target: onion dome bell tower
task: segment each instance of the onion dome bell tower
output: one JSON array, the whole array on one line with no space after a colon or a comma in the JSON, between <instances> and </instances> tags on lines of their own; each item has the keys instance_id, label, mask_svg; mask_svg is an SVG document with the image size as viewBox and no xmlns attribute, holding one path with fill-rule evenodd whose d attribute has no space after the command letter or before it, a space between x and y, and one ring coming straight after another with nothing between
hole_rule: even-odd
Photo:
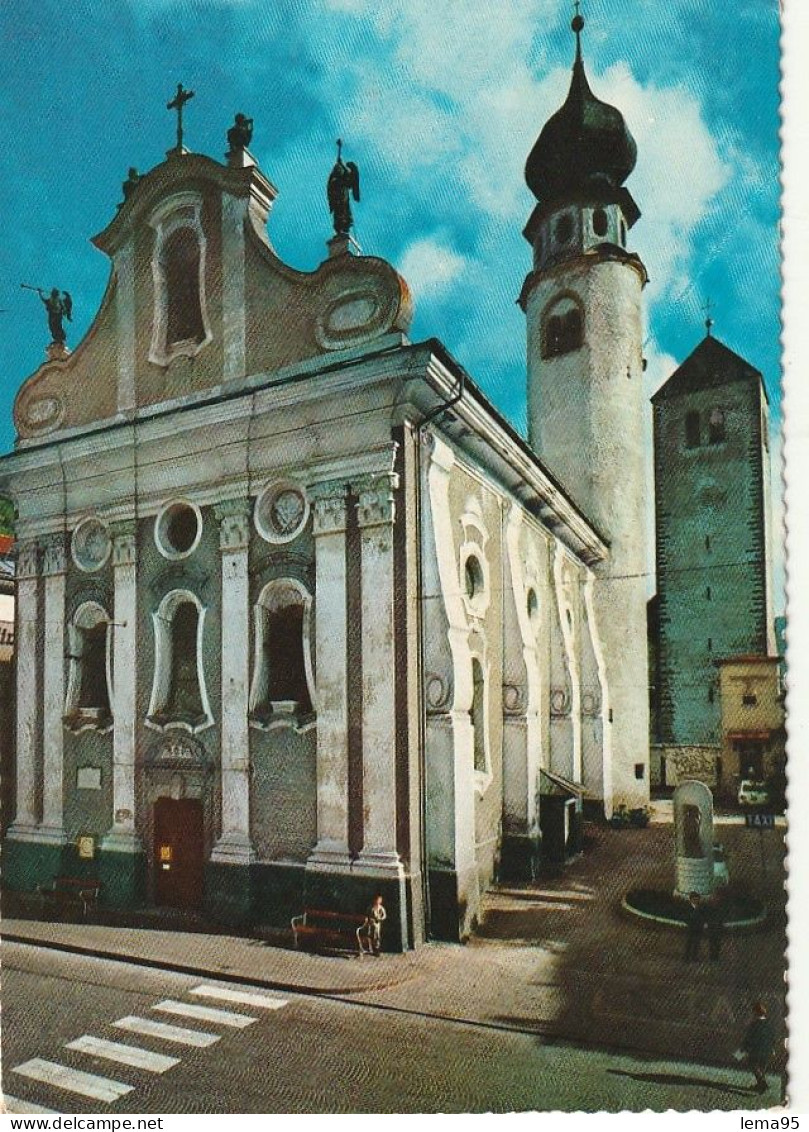
<instances>
[{"instance_id":1,"label":"onion dome bell tower","mask_svg":"<svg viewBox=\"0 0 809 1132\"><path fill-rule=\"evenodd\" d=\"M610 558L596 570L595 609L603 649L606 690L604 709L604 770L600 790L608 812L617 801L641 805L648 799L648 710L646 646L646 574L644 416L641 297L648 276L638 255L627 248L627 235L641 214L624 183L635 168L637 147L620 111L595 97L586 76L582 52L583 19L578 13L571 24L577 44L570 88L564 105L547 121L527 159L525 180L538 202L523 233L533 249L533 265L519 299L527 319L528 437L536 452L610 544Z\"/></svg>"}]
</instances>

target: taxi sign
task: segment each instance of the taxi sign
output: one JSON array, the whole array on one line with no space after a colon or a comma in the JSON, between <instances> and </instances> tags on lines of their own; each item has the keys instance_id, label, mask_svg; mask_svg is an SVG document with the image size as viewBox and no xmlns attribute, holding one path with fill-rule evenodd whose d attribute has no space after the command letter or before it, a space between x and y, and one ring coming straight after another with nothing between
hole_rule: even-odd
<instances>
[{"instance_id":1,"label":"taxi sign","mask_svg":"<svg viewBox=\"0 0 809 1132\"><path fill-rule=\"evenodd\" d=\"M747 827L751 828L766 829L775 828L775 819L776 815L771 813L756 812L758 813L745 813L745 823Z\"/></svg>"}]
</instances>

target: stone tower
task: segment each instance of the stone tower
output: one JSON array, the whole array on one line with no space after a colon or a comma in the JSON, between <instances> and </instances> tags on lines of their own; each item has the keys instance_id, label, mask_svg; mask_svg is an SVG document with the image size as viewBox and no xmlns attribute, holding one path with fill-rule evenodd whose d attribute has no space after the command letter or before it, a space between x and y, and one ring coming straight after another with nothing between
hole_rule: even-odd
<instances>
[{"instance_id":1,"label":"stone tower","mask_svg":"<svg viewBox=\"0 0 809 1132\"><path fill-rule=\"evenodd\" d=\"M706 337L653 397L656 510L656 550L659 605L659 687L657 691L660 737L664 745L690 746L717 745L721 741L717 659L745 655L773 655L775 648L772 610L769 429L767 395L760 372L712 336L710 319Z\"/></svg>"},{"instance_id":2,"label":"stone tower","mask_svg":"<svg viewBox=\"0 0 809 1132\"><path fill-rule=\"evenodd\" d=\"M523 233L533 248L533 269L525 281L520 301L527 317L528 439L550 471L556 475L612 547L609 559L596 570L595 631L602 641L606 679L604 799L606 811L619 802L640 806L648 799L648 694L647 690L645 485L643 419L641 294L648 277L639 256L627 248L627 234L641 213L624 184L636 162L636 145L619 111L594 97L585 74L580 40L584 21L578 14L571 24L577 40L571 86L563 107L547 121L526 162L526 182L539 201Z\"/></svg>"}]
</instances>

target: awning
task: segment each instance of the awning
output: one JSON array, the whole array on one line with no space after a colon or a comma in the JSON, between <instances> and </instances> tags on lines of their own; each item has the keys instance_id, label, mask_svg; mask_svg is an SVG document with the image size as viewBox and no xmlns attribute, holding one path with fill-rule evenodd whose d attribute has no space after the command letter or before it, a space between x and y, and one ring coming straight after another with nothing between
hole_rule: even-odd
<instances>
[{"instance_id":1,"label":"awning","mask_svg":"<svg viewBox=\"0 0 809 1132\"><path fill-rule=\"evenodd\" d=\"M755 741L766 742L770 740L772 732L769 730L733 731L727 733L727 740L734 742L738 742Z\"/></svg>"},{"instance_id":2,"label":"awning","mask_svg":"<svg viewBox=\"0 0 809 1132\"><path fill-rule=\"evenodd\" d=\"M593 797L582 784L574 782L544 769L540 769L540 794L547 796L563 796L587 798Z\"/></svg>"}]
</instances>

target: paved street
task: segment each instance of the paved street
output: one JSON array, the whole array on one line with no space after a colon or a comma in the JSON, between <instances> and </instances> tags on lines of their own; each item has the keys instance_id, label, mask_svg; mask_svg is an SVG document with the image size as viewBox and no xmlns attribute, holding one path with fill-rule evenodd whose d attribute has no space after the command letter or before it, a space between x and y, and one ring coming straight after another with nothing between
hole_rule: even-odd
<instances>
[{"instance_id":1,"label":"paved street","mask_svg":"<svg viewBox=\"0 0 809 1132\"><path fill-rule=\"evenodd\" d=\"M58 1112L405 1112L677 1108L719 1109L760 1108L763 1101L749 1090L749 1075L736 1069L679 1062L663 1062L547 1044L535 1034L501 1030L326 996L276 993L260 986L237 985L7 942L3 946L3 1084L10 1111L27 1111L32 1105ZM777 1103L780 1084L773 1076L767 1103Z\"/></svg>"}]
</instances>

